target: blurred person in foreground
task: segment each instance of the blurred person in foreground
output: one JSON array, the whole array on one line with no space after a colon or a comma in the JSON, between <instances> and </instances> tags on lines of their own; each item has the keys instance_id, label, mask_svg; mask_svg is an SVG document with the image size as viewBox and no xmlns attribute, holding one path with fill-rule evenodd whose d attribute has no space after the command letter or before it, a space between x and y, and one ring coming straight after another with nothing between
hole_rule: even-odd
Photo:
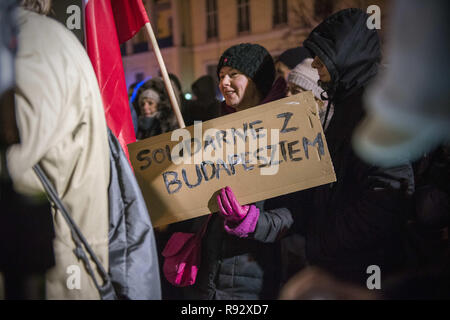
<instances>
[{"instance_id":1,"label":"blurred person in foreground","mask_svg":"<svg viewBox=\"0 0 450 320\"><path fill-rule=\"evenodd\" d=\"M357 154L366 161L375 165L390 166L404 162L417 160L425 153L433 151L440 145L450 142L450 79L448 75L450 68L450 44L447 40L450 36L450 2L443 0L426 2L418 0L400 0L395 3L392 21L392 33L387 44L387 57L390 67L378 77L365 96L365 104L368 114L355 133L353 143Z\"/></svg>"},{"instance_id":2,"label":"blurred person in foreground","mask_svg":"<svg viewBox=\"0 0 450 320\"><path fill-rule=\"evenodd\" d=\"M40 0L27 0L22 2L25 9L19 9L18 21L20 30L18 36L18 49L16 61L17 88L15 96L17 121L21 144L14 144L8 150L7 158L9 171L16 190L27 195L39 196L44 194L43 186L31 168L39 162L54 186L59 196L106 270L108 270L108 186L110 179L110 162L107 129L101 96L96 77L89 59L84 49L74 35L59 23L42 15L50 10L50 1ZM46 274L46 299L100 299L99 293L83 264L74 254L75 247L70 230L65 221L54 207L53 210L55 267ZM67 284L69 274L66 272L78 266L80 284L79 289L71 290ZM101 279L95 268L96 279Z\"/></svg>"},{"instance_id":3,"label":"blurred person in foreground","mask_svg":"<svg viewBox=\"0 0 450 320\"><path fill-rule=\"evenodd\" d=\"M0 242L0 300L7 299L15 300L28 299L41 299L45 298L44 277L47 270L54 266L53 239L54 234L49 202L45 198L38 198L25 196L14 191L7 167L5 150L13 144L20 142L18 129L16 123L14 97L15 75L14 63L17 50L17 2L13 0L5 0L0 2L0 57L0 114Z\"/></svg>"}]
</instances>

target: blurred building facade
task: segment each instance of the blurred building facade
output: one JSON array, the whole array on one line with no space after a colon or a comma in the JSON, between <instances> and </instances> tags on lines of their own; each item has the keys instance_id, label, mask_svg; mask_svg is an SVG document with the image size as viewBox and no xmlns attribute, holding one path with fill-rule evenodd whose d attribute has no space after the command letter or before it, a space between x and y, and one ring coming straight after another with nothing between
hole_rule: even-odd
<instances>
[{"instance_id":1,"label":"blurred building facade","mask_svg":"<svg viewBox=\"0 0 450 320\"><path fill-rule=\"evenodd\" d=\"M216 66L221 54L230 46L244 42L257 43L267 48L275 58L288 48L299 46L315 26L327 16L344 8L357 7L366 11L369 5L376 5L380 8L382 25L381 34L385 33L387 16L391 0L387 0L143 0L158 40L167 69L181 80L183 91L190 91L191 83L202 75L209 74L216 78ZM122 46L122 52L127 85L159 74L159 67L143 28L135 37Z\"/></svg>"}]
</instances>

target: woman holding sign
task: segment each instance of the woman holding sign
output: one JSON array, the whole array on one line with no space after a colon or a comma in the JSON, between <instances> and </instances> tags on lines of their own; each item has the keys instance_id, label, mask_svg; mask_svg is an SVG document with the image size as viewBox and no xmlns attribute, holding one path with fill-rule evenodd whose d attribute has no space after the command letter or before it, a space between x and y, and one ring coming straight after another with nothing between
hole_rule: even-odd
<instances>
[{"instance_id":1,"label":"woman holding sign","mask_svg":"<svg viewBox=\"0 0 450 320\"><path fill-rule=\"evenodd\" d=\"M201 263L195 284L185 288L185 298L192 299L272 299L277 297L280 284L280 273L279 240L282 235L294 222L288 209L277 209L265 212L259 204L240 205L230 186L220 190L217 200L220 212L211 216L202 242ZM275 69L273 59L266 49L256 44L238 44L226 50L219 61L217 72L220 82L219 87L225 99L225 111L236 112L284 97L286 86L285 80L281 78L275 82ZM198 222L204 222L206 218L200 218Z\"/></svg>"}]
</instances>

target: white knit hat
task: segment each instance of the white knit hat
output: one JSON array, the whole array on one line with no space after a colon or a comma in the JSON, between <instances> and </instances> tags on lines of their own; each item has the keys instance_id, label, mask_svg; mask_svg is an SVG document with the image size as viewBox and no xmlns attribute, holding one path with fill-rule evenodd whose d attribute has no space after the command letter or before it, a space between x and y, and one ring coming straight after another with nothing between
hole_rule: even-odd
<instances>
[{"instance_id":1,"label":"white knit hat","mask_svg":"<svg viewBox=\"0 0 450 320\"><path fill-rule=\"evenodd\" d=\"M158 93L155 90L151 89L146 89L146 90L142 92L139 96L139 104L140 106L143 102L143 99L147 98L153 100L157 105L160 101L160 97Z\"/></svg>"},{"instance_id":2,"label":"white knit hat","mask_svg":"<svg viewBox=\"0 0 450 320\"><path fill-rule=\"evenodd\" d=\"M319 79L319 75L316 69L311 66L313 59L308 57L299 64L289 73L287 81L299 86L305 90L312 91L314 95L317 99L321 99L321 92L325 91L317 84Z\"/></svg>"}]
</instances>

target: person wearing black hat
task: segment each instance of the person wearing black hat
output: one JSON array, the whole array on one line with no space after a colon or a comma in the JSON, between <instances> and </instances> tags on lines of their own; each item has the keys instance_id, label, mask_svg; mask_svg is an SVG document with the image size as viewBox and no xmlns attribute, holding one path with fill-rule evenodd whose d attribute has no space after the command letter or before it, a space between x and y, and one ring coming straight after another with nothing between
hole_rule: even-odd
<instances>
[{"instance_id":1,"label":"person wearing black hat","mask_svg":"<svg viewBox=\"0 0 450 320\"><path fill-rule=\"evenodd\" d=\"M206 232L202 240L201 262L195 284L184 289L184 298L193 299L277 299L281 278L279 248L279 240L282 235L293 224L293 218L287 209L264 210L263 203L240 205L230 187L220 189L218 199L219 213L190 221L192 231L203 225L206 219L210 219L208 223ZM284 97L286 86L284 81L280 84L275 83L275 70L272 57L264 47L256 44L238 44L226 50L221 57L218 65L217 72L220 82L219 87L223 94L228 112L234 112L250 108L262 103Z\"/></svg>"},{"instance_id":2,"label":"person wearing black hat","mask_svg":"<svg viewBox=\"0 0 450 320\"><path fill-rule=\"evenodd\" d=\"M298 64L302 63L305 59L312 58L310 52L306 48L302 47L296 47L287 50L282 53L275 62L276 74L277 77L283 77L287 81L288 75Z\"/></svg>"},{"instance_id":3,"label":"person wearing black hat","mask_svg":"<svg viewBox=\"0 0 450 320\"><path fill-rule=\"evenodd\" d=\"M254 44L239 44L226 50L221 57L217 68L217 72L220 82L219 87L225 99L227 105L234 108L238 111L257 105L267 96L272 86L275 77L274 64L271 56L264 47Z\"/></svg>"}]
</instances>

